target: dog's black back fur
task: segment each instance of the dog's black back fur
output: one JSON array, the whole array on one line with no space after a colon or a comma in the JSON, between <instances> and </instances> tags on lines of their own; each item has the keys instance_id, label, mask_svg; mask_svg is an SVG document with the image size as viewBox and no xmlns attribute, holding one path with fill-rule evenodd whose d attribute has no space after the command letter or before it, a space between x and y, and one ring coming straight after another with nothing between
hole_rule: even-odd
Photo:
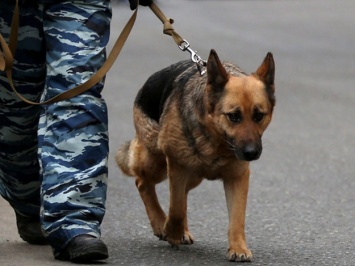
<instances>
[{"instance_id":1,"label":"dog's black back fur","mask_svg":"<svg viewBox=\"0 0 355 266\"><path fill-rule=\"evenodd\" d=\"M198 69L193 68L193 71L189 71L187 75L184 74L184 78L179 80L179 86L174 86L178 76L194 65L194 63L188 60L184 61L181 61L153 74L146 82L138 93L135 101L135 105L139 107L147 116L154 120L158 122L163 111L164 105L166 101L171 94L174 89L183 87L190 77L198 71Z\"/></svg>"}]
</instances>

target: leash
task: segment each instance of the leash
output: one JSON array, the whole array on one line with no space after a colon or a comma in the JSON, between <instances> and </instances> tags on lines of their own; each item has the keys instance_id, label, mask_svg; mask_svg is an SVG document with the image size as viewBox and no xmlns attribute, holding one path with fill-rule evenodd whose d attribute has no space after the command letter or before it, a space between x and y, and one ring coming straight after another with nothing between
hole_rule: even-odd
<instances>
[{"instance_id":1,"label":"leash","mask_svg":"<svg viewBox=\"0 0 355 266\"><path fill-rule=\"evenodd\" d=\"M164 26L163 31L163 33L172 36L173 39L178 46L182 51L187 51L190 53L191 57L191 61L195 63L199 70L200 74L200 75L204 75L206 71L207 70L203 69L206 65L206 60L203 60L197 53L197 51L191 50L189 42L185 39L184 39L176 32L172 26L174 20L166 17L164 14L154 2L151 2L153 3L149 6L150 8L156 16L160 19Z\"/></svg>"},{"instance_id":2,"label":"leash","mask_svg":"<svg viewBox=\"0 0 355 266\"><path fill-rule=\"evenodd\" d=\"M139 1L137 1L137 7L123 29L116 41L111 51L106 60L99 70L88 80L82 84L45 101L41 102L34 102L27 99L20 94L16 89L13 82L12 71L15 51L16 51L19 22L19 9L18 0L16 0L11 26L11 30L9 39L9 43L8 45L0 33L0 71L5 71L10 86L16 95L23 101L32 105L42 105L54 103L74 97L88 90L103 79L114 63L121 51L135 23L138 11ZM173 21L175 20L167 18L153 1L149 7L164 25L163 33L172 36L175 42L182 51L188 51L191 55L191 60L196 63L201 75L205 74L205 70L201 68L206 67L206 61L201 59L197 52L192 50L188 41L184 39L176 32L172 26Z\"/></svg>"}]
</instances>

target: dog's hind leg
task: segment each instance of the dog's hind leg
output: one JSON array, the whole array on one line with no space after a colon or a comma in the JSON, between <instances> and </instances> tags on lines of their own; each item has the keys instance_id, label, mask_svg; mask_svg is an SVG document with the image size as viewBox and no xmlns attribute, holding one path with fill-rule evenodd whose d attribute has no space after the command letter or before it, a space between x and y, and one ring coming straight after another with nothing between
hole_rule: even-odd
<instances>
[{"instance_id":1,"label":"dog's hind leg","mask_svg":"<svg viewBox=\"0 0 355 266\"><path fill-rule=\"evenodd\" d=\"M166 165L165 156L158 153L151 153L146 147L138 138L135 138L131 141L127 142L121 146L116 155L116 162L124 173L129 176L134 176L136 179L136 186L146 209L147 214L151 224L154 234L161 239L165 238L163 229L165 224L166 216L159 203L155 188L156 185L166 179Z\"/></svg>"},{"instance_id":2,"label":"dog's hind leg","mask_svg":"<svg viewBox=\"0 0 355 266\"><path fill-rule=\"evenodd\" d=\"M166 218L166 215L161 206L158 199L155 188L157 184L161 182L166 179L166 165L165 156L153 154L150 153L145 149L141 150L139 164L135 169L136 174L136 186L139 192L145 207L154 235L163 240L165 239L165 235L163 230Z\"/></svg>"}]
</instances>

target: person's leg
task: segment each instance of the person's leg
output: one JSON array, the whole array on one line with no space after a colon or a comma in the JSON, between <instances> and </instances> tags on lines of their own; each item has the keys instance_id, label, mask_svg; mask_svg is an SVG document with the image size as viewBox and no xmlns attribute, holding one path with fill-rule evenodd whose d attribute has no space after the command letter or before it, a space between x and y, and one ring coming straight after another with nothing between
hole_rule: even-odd
<instances>
[{"instance_id":1,"label":"person's leg","mask_svg":"<svg viewBox=\"0 0 355 266\"><path fill-rule=\"evenodd\" d=\"M42 223L47 239L53 248L55 259L72 260L66 249L71 240L79 235L89 235L100 238L100 225L104 216L107 184L108 133L107 108L101 96L103 81L86 92L73 98L43 107L40 119L38 135L39 145L39 158L41 166L43 179L42 186ZM80 84L89 79L101 66L105 59L105 47L108 41L111 12L110 2L105 0L82 0L66 1L44 0L44 29L46 41L47 61L47 77L43 101Z\"/></svg>"},{"instance_id":2,"label":"person's leg","mask_svg":"<svg viewBox=\"0 0 355 266\"><path fill-rule=\"evenodd\" d=\"M41 232L39 220L40 206L40 179L37 152L37 132L40 108L36 106L31 106L21 101L10 88L5 73L1 71L0 79L0 193L10 204L16 212L17 224L20 235L24 240L33 244L41 244L45 241ZM43 48L42 15L40 8L29 6L21 6L17 50L14 58L13 79L17 90L31 101L38 101L43 91L45 74L45 52ZM14 7L14 1L6 1L6 5L2 6L0 10L0 30L3 37L8 41L12 16Z\"/></svg>"}]
</instances>

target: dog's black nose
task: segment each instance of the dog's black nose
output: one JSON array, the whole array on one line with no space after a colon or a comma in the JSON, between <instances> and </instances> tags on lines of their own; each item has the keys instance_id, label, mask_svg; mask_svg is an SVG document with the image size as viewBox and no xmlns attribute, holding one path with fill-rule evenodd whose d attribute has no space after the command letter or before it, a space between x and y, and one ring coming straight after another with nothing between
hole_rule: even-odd
<instances>
[{"instance_id":1,"label":"dog's black nose","mask_svg":"<svg viewBox=\"0 0 355 266\"><path fill-rule=\"evenodd\" d=\"M243 147L243 155L245 160L248 161L257 160L260 156L261 152L261 148L254 144L248 144Z\"/></svg>"}]
</instances>

